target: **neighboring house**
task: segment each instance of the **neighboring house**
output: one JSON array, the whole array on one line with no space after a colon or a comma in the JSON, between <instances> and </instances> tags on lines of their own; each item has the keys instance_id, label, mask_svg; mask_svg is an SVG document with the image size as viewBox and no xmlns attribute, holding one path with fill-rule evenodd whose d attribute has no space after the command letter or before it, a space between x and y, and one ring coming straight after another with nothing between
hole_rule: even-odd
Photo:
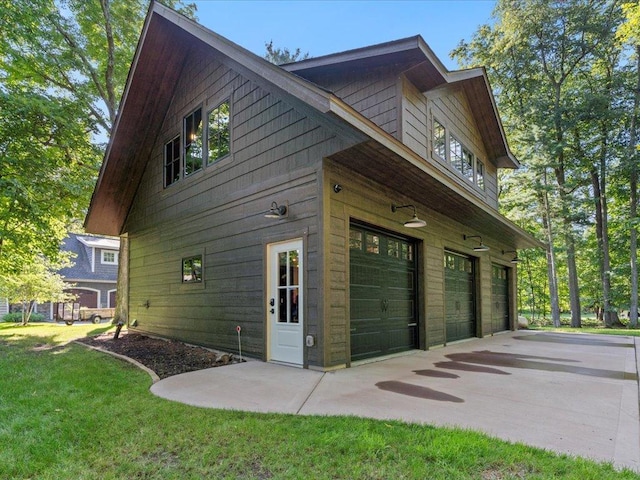
<instances>
[{"instance_id":1,"label":"neighboring house","mask_svg":"<svg viewBox=\"0 0 640 480\"><path fill-rule=\"evenodd\" d=\"M76 300L81 307L98 308L104 308L115 307L116 290L120 242L119 238L111 238L89 235L69 233L60 247L61 251L73 252L72 266L58 271L66 283L74 284L73 288L65 290L78 296ZM54 306L50 303L36 305L34 312L44 314L46 318L50 320L54 318ZM0 318L10 310L10 306L6 300L0 297Z\"/></svg>"},{"instance_id":2,"label":"neighboring house","mask_svg":"<svg viewBox=\"0 0 640 480\"><path fill-rule=\"evenodd\" d=\"M498 169L519 166L508 146L484 69L449 72L419 36L278 67L154 1L145 23L85 225L88 232L128 236L129 320L131 329L231 351L237 349L239 325L243 353L265 360L324 370L350 366L354 361L415 349L423 349L516 328L516 269L512 262L518 249L541 247L539 242L498 213Z\"/></svg>"},{"instance_id":3,"label":"neighboring house","mask_svg":"<svg viewBox=\"0 0 640 480\"><path fill-rule=\"evenodd\" d=\"M74 287L67 290L77 296L76 302L80 303L80 307L97 308L106 308L115 307L117 275L118 269L120 240L116 238L107 238L103 237L70 233L63 243L61 250L72 252L76 255L72 260L73 265L58 272L66 282L74 284Z\"/></svg>"}]
</instances>

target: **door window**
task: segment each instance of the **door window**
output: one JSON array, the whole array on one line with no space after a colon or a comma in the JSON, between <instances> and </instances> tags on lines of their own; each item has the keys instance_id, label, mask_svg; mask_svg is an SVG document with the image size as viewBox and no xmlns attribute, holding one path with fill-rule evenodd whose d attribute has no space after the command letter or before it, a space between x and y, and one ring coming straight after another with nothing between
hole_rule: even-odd
<instances>
[{"instance_id":1,"label":"door window","mask_svg":"<svg viewBox=\"0 0 640 480\"><path fill-rule=\"evenodd\" d=\"M280 323L299 323L299 313L298 306L300 281L299 254L299 250L290 250L278 253L279 272L278 295L278 300L279 304L277 321Z\"/></svg>"}]
</instances>

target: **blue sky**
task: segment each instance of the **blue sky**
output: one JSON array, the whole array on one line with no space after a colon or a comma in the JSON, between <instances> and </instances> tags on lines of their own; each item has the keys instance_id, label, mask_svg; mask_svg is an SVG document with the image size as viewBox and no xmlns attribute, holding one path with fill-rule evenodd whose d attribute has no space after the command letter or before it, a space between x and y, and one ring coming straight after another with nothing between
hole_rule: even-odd
<instances>
[{"instance_id":1,"label":"blue sky","mask_svg":"<svg viewBox=\"0 0 640 480\"><path fill-rule=\"evenodd\" d=\"M323 1L307 0L271 1L249 0L196 0L198 19L200 23L217 33L261 56L265 54L265 42L273 40L275 47L293 49L298 48L314 57L412 36L420 34L448 69L457 69L456 63L449 59L449 54L462 39L469 40L480 25L489 22L496 0L327 0Z\"/></svg>"}]
</instances>

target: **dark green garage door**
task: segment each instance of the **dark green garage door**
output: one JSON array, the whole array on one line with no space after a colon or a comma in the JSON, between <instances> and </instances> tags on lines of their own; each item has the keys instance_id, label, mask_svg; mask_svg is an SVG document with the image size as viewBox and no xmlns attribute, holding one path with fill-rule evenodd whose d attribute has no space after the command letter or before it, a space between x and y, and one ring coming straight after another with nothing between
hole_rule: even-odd
<instances>
[{"instance_id":1,"label":"dark green garage door","mask_svg":"<svg viewBox=\"0 0 640 480\"><path fill-rule=\"evenodd\" d=\"M409 350L417 347L415 244L407 239L357 226L350 226L350 302L351 356L352 361Z\"/></svg>"},{"instance_id":2,"label":"dark green garage door","mask_svg":"<svg viewBox=\"0 0 640 480\"><path fill-rule=\"evenodd\" d=\"M476 333L476 322L474 268L473 260L469 257L445 251L445 303L446 337L447 342L474 337Z\"/></svg>"},{"instance_id":3,"label":"dark green garage door","mask_svg":"<svg viewBox=\"0 0 640 480\"><path fill-rule=\"evenodd\" d=\"M506 331L510 329L508 302L508 269L502 266L493 264L492 267L492 332Z\"/></svg>"}]
</instances>

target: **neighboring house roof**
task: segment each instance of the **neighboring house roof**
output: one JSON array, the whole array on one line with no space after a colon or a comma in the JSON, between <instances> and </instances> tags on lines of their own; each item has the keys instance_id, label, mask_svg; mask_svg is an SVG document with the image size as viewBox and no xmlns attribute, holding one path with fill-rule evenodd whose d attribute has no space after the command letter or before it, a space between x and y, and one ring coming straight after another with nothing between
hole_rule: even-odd
<instances>
[{"instance_id":1,"label":"neighboring house roof","mask_svg":"<svg viewBox=\"0 0 640 480\"><path fill-rule=\"evenodd\" d=\"M87 232L115 235L121 234L125 221L152 150L186 58L204 48L216 50L235 71L263 88L293 103L295 107L340 130L355 146L331 157L353 168L363 166L362 171L377 180L411 194L444 215L452 215L472 229L499 237L519 248L539 247L539 242L477 198L462 189L450 178L391 135L336 96L309 80L318 69L338 69L357 64L392 61L406 65L404 75L423 92L447 84L460 84L467 94L493 162L502 167L516 168L519 164L508 147L485 72L482 68L449 73L419 36L379 45L303 61L279 67L256 55L168 8L152 1L131 68L115 124L85 222ZM411 171L411 175L397 175L398 167Z\"/></svg>"},{"instance_id":2,"label":"neighboring house roof","mask_svg":"<svg viewBox=\"0 0 640 480\"><path fill-rule=\"evenodd\" d=\"M68 237L64 240L61 250L75 253L76 257L72 259L73 266L61 269L58 273L66 280L74 282L83 281L114 282L117 280L117 267L113 266L110 268L95 268L95 262L100 262L100 258L97 254L97 250L119 250L119 239L89 236L70 233Z\"/></svg>"}]
</instances>

